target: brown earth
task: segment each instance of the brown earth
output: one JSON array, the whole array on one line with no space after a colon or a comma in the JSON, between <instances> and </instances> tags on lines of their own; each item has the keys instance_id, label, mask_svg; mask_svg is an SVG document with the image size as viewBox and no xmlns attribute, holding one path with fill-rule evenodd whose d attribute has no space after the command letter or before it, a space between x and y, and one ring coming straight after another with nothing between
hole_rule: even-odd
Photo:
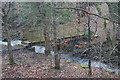
<instances>
[{"instance_id":1,"label":"brown earth","mask_svg":"<svg viewBox=\"0 0 120 80\"><path fill-rule=\"evenodd\" d=\"M53 68L54 64L54 58L52 57L48 57L43 54L37 54L28 50L24 49L19 50L13 51L14 57L15 60L17 64L12 66L7 65L8 61L8 56L6 52L2 53L3 54L2 57L3 64L1 65L3 65L2 70L2 78L86 78L90 77L88 75L88 68L84 68L80 67L80 64L79 63L67 62L66 60L62 59L61 60L61 68L60 70L56 70ZM106 70L104 70L97 68L92 67L92 73L93 73L91 77L94 78L118 78L117 76L105 71Z\"/></svg>"}]
</instances>

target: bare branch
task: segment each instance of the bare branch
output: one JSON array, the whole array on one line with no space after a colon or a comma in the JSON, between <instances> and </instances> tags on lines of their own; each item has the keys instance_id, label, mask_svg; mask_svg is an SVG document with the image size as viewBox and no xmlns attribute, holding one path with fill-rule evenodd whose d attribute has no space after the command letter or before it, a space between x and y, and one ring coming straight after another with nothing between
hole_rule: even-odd
<instances>
[{"instance_id":1,"label":"bare branch","mask_svg":"<svg viewBox=\"0 0 120 80\"><path fill-rule=\"evenodd\" d=\"M84 12L90 15L93 15L98 17L101 18L111 21L115 23L116 23L120 24L120 22L119 22L115 20L110 19L99 15L92 13L89 12L84 9L80 8L76 8L68 7L53 7L56 9L70 9L79 10Z\"/></svg>"},{"instance_id":2,"label":"bare branch","mask_svg":"<svg viewBox=\"0 0 120 80\"><path fill-rule=\"evenodd\" d=\"M10 11L11 3L9 1L9 8L6 14L7 16Z\"/></svg>"}]
</instances>

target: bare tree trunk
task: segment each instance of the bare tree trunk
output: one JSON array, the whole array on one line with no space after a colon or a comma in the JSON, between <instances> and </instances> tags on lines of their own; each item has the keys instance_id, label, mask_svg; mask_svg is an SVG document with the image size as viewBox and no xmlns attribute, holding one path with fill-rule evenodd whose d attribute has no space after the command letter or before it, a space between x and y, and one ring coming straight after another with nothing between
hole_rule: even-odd
<instances>
[{"instance_id":1,"label":"bare tree trunk","mask_svg":"<svg viewBox=\"0 0 120 80\"><path fill-rule=\"evenodd\" d=\"M114 21L113 23L113 35L112 39L113 37L112 42L112 46L115 47L116 41L116 29Z\"/></svg>"},{"instance_id":2,"label":"bare tree trunk","mask_svg":"<svg viewBox=\"0 0 120 80\"><path fill-rule=\"evenodd\" d=\"M57 44L54 49L55 55L55 69L60 69L60 57L58 52L59 44L58 46ZM56 26L52 26L54 27L54 40L56 45L56 41L57 39L56 40L57 35L55 34L57 34L56 30ZM55 22L54 21L54 23L55 23Z\"/></svg>"},{"instance_id":3,"label":"bare tree trunk","mask_svg":"<svg viewBox=\"0 0 120 80\"><path fill-rule=\"evenodd\" d=\"M15 62L13 56L11 43L10 30L9 32L8 27L4 22L4 26L6 33L5 31L5 35L8 43L7 45L8 51L9 56L8 54L9 58L9 64L11 65L15 64Z\"/></svg>"},{"instance_id":4,"label":"bare tree trunk","mask_svg":"<svg viewBox=\"0 0 120 80\"><path fill-rule=\"evenodd\" d=\"M60 57L58 51L58 45L54 47L55 57L55 69L60 69ZM57 35L55 23L55 18L54 20L55 16L55 9L52 8L53 14L53 20L52 18L53 28L53 32L55 44L56 44L56 43L57 37L56 39ZM56 6L55 5L54 3L50 3L52 4L52 7Z\"/></svg>"},{"instance_id":5,"label":"bare tree trunk","mask_svg":"<svg viewBox=\"0 0 120 80\"><path fill-rule=\"evenodd\" d=\"M13 56L11 42L11 40L9 27L9 23L7 22L8 18L8 14L10 11L11 4L10 1L8 5L6 2L5 6L8 6L8 10L6 11L5 12L5 7L2 8L2 13L3 11L4 16L2 16L3 24L5 31L5 35L7 39L8 45L7 44L8 49L9 59L9 64L11 65L15 64L15 62ZM8 23L8 24L7 25L7 23Z\"/></svg>"},{"instance_id":6,"label":"bare tree trunk","mask_svg":"<svg viewBox=\"0 0 120 80\"><path fill-rule=\"evenodd\" d=\"M107 26L106 19L103 19L104 23L103 21L104 29L104 30L106 34L106 41L109 46L111 45L111 42L110 33L107 28Z\"/></svg>"},{"instance_id":7,"label":"bare tree trunk","mask_svg":"<svg viewBox=\"0 0 120 80\"><path fill-rule=\"evenodd\" d=\"M45 10L45 13L41 13L43 14L42 18L44 19L40 22L43 23L44 31L43 33L45 41L45 55L49 55L50 53L50 42L49 31L50 23L48 19L50 18L48 16L47 18L46 12ZM43 4L43 8L44 7L47 5Z\"/></svg>"},{"instance_id":8,"label":"bare tree trunk","mask_svg":"<svg viewBox=\"0 0 120 80\"><path fill-rule=\"evenodd\" d=\"M15 62L13 56L12 50L11 41L10 35L8 29L7 30L7 36L8 46L7 44L8 49L9 59L9 64L11 65L15 64Z\"/></svg>"},{"instance_id":9,"label":"bare tree trunk","mask_svg":"<svg viewBox=\"0 0 120 80\"><path fill-rule=\"evenodd\" d=\"M55 55L55 69L60 69L60 57L58 52L59 44L58 46L57 44L54 49ZM55 21L53 21L53 27L54 31L53 29L54 33L54 39L56 45L57 38L56 39L57 35L55 23Z\"/></svg>"},{"instance_id":10,"label":"bare tree trunk","mask_svg":"<svg viewBox=\"0 0 120 80\"><path fill-rule=\"evenodd\" d=\"M100 69L102 69L101 65L102 59L102 42L100 42L99 47L99 59L100 65Z\"/></svg>"},{"instance_id":11,"label":"bare tree trunk","mask_svg":"<svg viewBox=\"0 0 120 80\"><path fill-rule=\"evenodd\" d=\"M91 62L91 61L90 48L91 41L91 37L90 24L90 15L88 13L88 32L89 36L88 34L89 44L89 63L88 61L89 70L88 75L91 76L92 75ZM88 2L88 7L90 11L90 7Z\"/></svg>"},{"instance_id":12,"label":"bare tree trunk","mask_svg":"<svg viewBox=\"0 0 120 80\"><path fill-rule=\"evenodd\" d=\"M79 25L80 23L80 15L79 10L77 10L78 22ZM77 2L76 4L76 8L79 8L80 6L79 7L80 3L81 2Z\"/></svg>"},{"instance_id":13,"label":"bare tree trunk","mask_svg":"<svg viewBox=\"0 0 120 80\"><path fill-rule=\"evenodd\" d=\"M56 45L55 57L55 69L60 69L60 58L59 54L57 50L57 46Z\"/></svg>"},{"instance_id":14,"label":"bare tree trunk","mask_svg":"<svg viewBox=\"0 0 120 80\"><path fill-rule=\"evenodd\" d=\"M117 59L117 63L119 68L120 66L120 23L118 27L117 26L116 37L116 42L118 46L117 47L117 57L116 55ZM120 72L118 72L118 76L120 77ZM119 15L120 15L120 14L119 13ZM119 20L120 20L120 19L119 18Z\"/></svg>"},{"instance_id":15,"label":"bare tree trunk","mask_svg":"<svg viewBox=\"0 0 120 80\"><path fill-rule=\"evenodd\" d=\"M48 29L45 25L44 31L44 35L45 43L45 54L48 55L50 54L50 41L49 36Z\"/></svg>"}]
</instances>

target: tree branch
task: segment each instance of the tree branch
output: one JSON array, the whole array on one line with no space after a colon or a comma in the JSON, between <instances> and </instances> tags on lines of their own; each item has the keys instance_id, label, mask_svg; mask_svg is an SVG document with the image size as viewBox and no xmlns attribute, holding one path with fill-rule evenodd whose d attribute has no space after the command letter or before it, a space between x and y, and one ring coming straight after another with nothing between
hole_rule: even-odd
<instances>
[{"instance_id":1,"label":"tree branch","mask_svg":"<svg viewBox=\"0 0 120 80\"><path fill-rule=\"evenodd\" d=\"M11 3L9 1L9 8L6 14L7 16L10 11Z\"/></svg>"},{"instance_id":2,"label":"tree branch","mask_svg":"<svg viewBox=\"0 0 120 80\"><path fill-rule=\"evenodd\" d=\"M102 16L92 13L89 12L84 9L80 8L76 8L68 7L54 7L52 8L59 9L70 9L79 10L84 12L90 15L93 15L98 17L101 18L111 21L115 23L120 24L120 22L116 21L117 20L112 20L108 18Z\"/></svg>"}]
</instances>

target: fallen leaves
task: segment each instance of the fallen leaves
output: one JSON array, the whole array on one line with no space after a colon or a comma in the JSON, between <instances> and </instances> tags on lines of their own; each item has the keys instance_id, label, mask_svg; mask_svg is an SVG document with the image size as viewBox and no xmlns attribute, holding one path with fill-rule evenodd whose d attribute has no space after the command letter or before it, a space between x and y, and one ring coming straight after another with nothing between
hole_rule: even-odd
<instances>
[{"instance_id":1,"label":"fallen leaves","mask_svg":"<svg viewBox=\"0 0 120 80\"><path fill-rule=\"evenodd\" d=\"M36 61L36 62L31 62L30 60L30 63L23 64L13 65L15 66L10 66L6 65L2 67L2 77L5 78L87 78L88 76L88 70L90 69L86 68L82 68L81 69L80 64L71 62L71 61L66 62L64 59L61 59L61 69L59 70L55 70L54 68L50 68L52 67L50 66L54 67L54 63L51 64L51 59L52 59L52 62L54 62L54 60L55 59L51 58L47 58L49 57L39 54L41 55L35 54L37 55L32 55L32 56L36 56L34 59L32 57L29 59L32 59ZM92 77L95 78L101 78L99 77L106 78L117 78L117 76L115 75L113 75L108 72L107 72L104 70L97 68L92 68ZM26 56L30 56L31 54L29 53L28 52ZM17 53L20 54L20 53L21 52ZM38 56L38 59L35 59L37 58ZM22 59L24 59L23 57ZM42 61L39 61L40 60Z\"/></svg>"}]
</instances>

